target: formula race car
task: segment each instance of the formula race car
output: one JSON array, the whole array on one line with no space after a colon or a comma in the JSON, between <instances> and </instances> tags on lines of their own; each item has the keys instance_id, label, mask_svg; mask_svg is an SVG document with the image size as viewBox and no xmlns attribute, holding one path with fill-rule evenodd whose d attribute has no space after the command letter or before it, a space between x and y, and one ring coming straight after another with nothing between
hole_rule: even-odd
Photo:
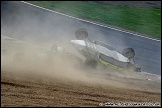
<instances>
[{"instance_id":1,"label":"formula race car","mask_svg":"<svg viewBox=\"0 0 162 108\"><path fill-rule=\"evenodd\" d=\"M124 49L122 53L121 53L118 51L113 47L107 44L103 43L99 41L93 41L88 38L88 33L85 28L79 28L75 33L75 37L76 35L77 40L71 40L72 45L77 49L80 54L81 54L87 59L84 62L85 66L88 67L95 68L99 65L101 65L105 67L112 67L114 69L120 70L131 69L135 71L136 72L141 72L141 68L136 64L135 64L134 60L135 52L133 48L128 48Z\"/></svg>"}]
</instances>

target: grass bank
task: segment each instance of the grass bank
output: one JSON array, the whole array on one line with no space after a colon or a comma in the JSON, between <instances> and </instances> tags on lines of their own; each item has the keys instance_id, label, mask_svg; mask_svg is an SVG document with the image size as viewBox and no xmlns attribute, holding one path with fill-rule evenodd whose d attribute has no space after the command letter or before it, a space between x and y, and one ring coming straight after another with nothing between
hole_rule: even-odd
<instances>
[{"instance_id":1,"label":"grass bank","mask_svg":"<svg viewBox=\"0 0 162 108\"><path fill-rule=\"evenodd\" d=\"M144 34L149 35L149 36L154 38L161 39L161 9L155 8L151 8L131 7L125 6L109 5L99 4L95 2L81 1L27 1L30 3L43 7L53 10L63 13L73 16L78 17L84 19L88 19L90 20L99 22L115 26L130 30Z\"/></svg>"}]
</instances>

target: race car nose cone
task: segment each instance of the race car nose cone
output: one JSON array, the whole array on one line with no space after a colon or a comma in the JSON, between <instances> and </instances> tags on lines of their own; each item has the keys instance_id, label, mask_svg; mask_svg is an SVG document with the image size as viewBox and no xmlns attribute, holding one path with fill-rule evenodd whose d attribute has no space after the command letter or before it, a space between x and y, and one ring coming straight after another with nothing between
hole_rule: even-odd
<instances>
[{"instance_id":1,"label":"race car nose cone","mask_svg":"<svg viewBox=\"0 0 162 108\"><path fill-rule=\"evenodd\" d=\"M86 46L86 44L84 40L71 40L71 43L83 46Z\"/></svg>"}]
</instances>

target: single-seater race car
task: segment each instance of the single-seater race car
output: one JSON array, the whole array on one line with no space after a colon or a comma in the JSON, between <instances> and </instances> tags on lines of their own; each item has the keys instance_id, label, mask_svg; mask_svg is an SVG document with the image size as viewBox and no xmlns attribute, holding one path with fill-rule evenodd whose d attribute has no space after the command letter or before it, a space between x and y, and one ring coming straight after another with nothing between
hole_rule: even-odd
<instances>
[{"instance_id":1,"label":"single-seater race car","mask_svg":"<svg viewBox=\"0 0 162 108\"><path fill-rule=\"evenodd\" d=\"M86 58L85 62L84 62L86 67L96 68L97 66L101 64L102 65L105 67L112 67L114 69L120 70L131 69L135 71L136 72L141 72L141 69L134 61L135 52L133 48L128 48L124 49L122 53L121 53L118 51L113 47L107 44L103 43L99 41L93 41L88 38L88 33L85 28L79 28L75 33L75 37L76 35L77 40L71 40L72 45Z\"/></svg>"}]
</instances>

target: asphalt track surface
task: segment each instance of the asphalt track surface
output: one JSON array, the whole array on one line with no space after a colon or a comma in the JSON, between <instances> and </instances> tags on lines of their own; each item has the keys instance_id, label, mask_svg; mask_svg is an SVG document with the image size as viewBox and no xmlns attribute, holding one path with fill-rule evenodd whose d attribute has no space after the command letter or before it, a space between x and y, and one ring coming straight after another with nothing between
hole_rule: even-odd
<instances>
[{"instance_id":1,"label":"asphalt track surface","mask_svg":"<svg viewBox=\"0 0 162 108\"><path fill-rule=\"evenodd\" d=\"M2 34L3 35L14 37L14 33L19 29L21 29L22 35L21 39L25 33L30 32L30 34L35 36L38 40L41 38L45 40L43 41L47 41L51 39L57 39L59 38L53 35L56 34L60 37L61 33L63 31L68 32L68 34L69 40L67 39L64 40L68 41L71 39L75 39L74 34L75 30L82 27L86 28L89 34L89 37L94 40L97 39L113 46L122 52L124 48L130 47L134 48L136 52L135 61L135 62L141 66L142 70L151 73L161 75L161 41L154 40L146 38L143 38L145 37L141 35L137 35L134 33L126 33L125 31L121 30L115 30L110 27L105 27L97 25L87 22L72 18L56 13L52 12L42 9L25 4L22 2L1 2L1 20L2 24L1 28ZM49 25L39 24L39 28L34 26L36 25L29 21L28 24L24 27L18 28L20 27L16 27L13 29L9 29L10 26L19 24L27 15L36 15L31 17L33 17L33 20L38 19L45 21L47 22L45 23ZM11 11L11 17L6 18L6 17ZM53 26L57 24L57 28L53 29L52 26ZM51 27L50 30L46 30L47 26ZM39 34L43 34L47 36L46 37L42 35L42 38ZM40 31L37 33L31 32L33 31ZM48 32L48 37L47 34L44 33L44 32ZM47 14L49 19L46 19ZM28 26L28 31L27 32L27 28ZM62 31L60 31L59 30L60 28ZM64 39L62 36L61 39Z\"/></svg>"}]
</instances>

